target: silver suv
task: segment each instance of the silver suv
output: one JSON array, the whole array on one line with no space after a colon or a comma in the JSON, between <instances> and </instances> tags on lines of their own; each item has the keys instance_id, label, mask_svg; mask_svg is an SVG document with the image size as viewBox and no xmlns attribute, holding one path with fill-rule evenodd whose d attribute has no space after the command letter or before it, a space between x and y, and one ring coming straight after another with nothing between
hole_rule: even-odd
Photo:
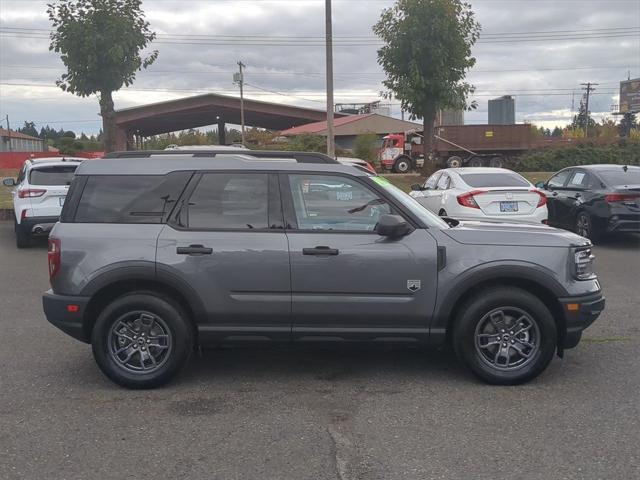
<instances>
[{"instance_id":1,"label":"silver suv","mask_svg":"<svg viewBox=\"0 0 640 480\"><path fill-rule=\"evenodd\" d=\"M385 179L321 155L282 153L183 152L127 153L82 164L76 171L60 220L50 234L48 258L52 289L43 295L44 310L50 322L75 338L91 344L97 364L110 379L129 388L148 388L166 383L184 366L194 349L223 343L266 342L362 341L436 347L451 343L462 362L481 379L494 384L518 384L534 378L546 368L554 355L577 345L583 331L604 309L604 301L594 269L590 242L582 237L546 226L443 222Z\"/></svg>"}]
</instances>

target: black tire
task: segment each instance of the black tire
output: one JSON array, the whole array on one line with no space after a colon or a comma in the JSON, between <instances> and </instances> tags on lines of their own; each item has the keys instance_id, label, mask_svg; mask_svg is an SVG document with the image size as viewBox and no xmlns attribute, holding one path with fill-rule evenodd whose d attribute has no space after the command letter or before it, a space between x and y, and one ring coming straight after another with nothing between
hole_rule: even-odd
<instances>
[{"instance_id":1,"label":"black tire","mask_svg":"<svg viewBox=\"0 0 640 480\"><path fill-rule=\"evenodd\" d=\"M447 167L450 168L457 168L462 167L463 163L463 160L458 156L452 156L448 158L447 163Z\"/></svg>"},{"instance_id":2,"label":"black tire","mask_svg":"<svg viewBox=\"0 0 640 480\"><path fill-rule=\"evenodd\" d=\"M577 234L589 239L594 243L595 243L601 239L602 235L600 231L594 224L590 215L586 212L582 211L577 214L574 224L574 232Z\"/></svg>"},{"instance_id":3,"label":"black tire","mask_svg":"<svg viewBox=\"0 0 640 480\"><path fill-rule=\"evenodd\" d=\"M557 329L552 314L539 298L519 288L507 287L493 287L485 290L471 298L463 307L454 324L452 339L456 355L476 376L488 383L499 385L514 385L524 383L534 378L546 369L554 354L557 344ZM481 329L485 325L496 331L495 335ZM527 330L517 333L518 328L522 329L524 325L531 325ZM481 347L481 336L487 340L487 344ZM529 354L528 358L519 354L520 349ZM523 347L525 343L536 348ZM513 356L513 366L508 366ZM503 312L502 317L494 312ZM506 357L506 363L499 360ZM487 319L491 314L496 317ZM503 320L494 322L494 318ZM506 352L505 356L497 352ZM517 321L512 320L517 317Z\"/></svg>"},{"instance_id":4,"label":"black tire","mask_svg":"<svg viewBox=\"0 0 640 480\"><path fill-rule=\"evenodd\" d=\"M407 157L401 157L396 160L396 161L393 168L396 173L407 173L411 170L412 166L412 160Z\"/></svg>"},{"instance_id":5,"label":"black tire","mask_svg":"<svg viewBox=\"0 0 640 480\"><path fill-rule=\"evenodd\" d=\"M504 165L504 161L503 157L497 156L492 158L491 158L489 162L489 166L495 168L502 168Z\"/></svg>"},{"instance_id":6,"label":"black tire","mask_svg":"<svg viewBox=\"0 0 640 480\"><path fill-rule=\"evenodd\" d=\"M20 249L30 247L32 244L32 238L29 232L25 230L23 226L15 222L14 224L14 228L16 239L16 247Z\"/></svg>"},{"instance_id":7,"label":"black tire","mask_svg":"<svg viewBox=\"0 0 640 480\"><path fill-rule=\"evenodd\" d=\"M126 388L137 389L154 388L169 382L186 364L194 348L194 335L192 326L183 310L176 304L151 292L134 292L119 297L110 303L99 315L92 332L92 346L94 357L101 371L114 382ZM151 348L159 356L150 367L151 371L135 371L134 366L124 365L115 358L121 358L114 349L123 350L128 344L132 347L120 355L129 355L131 365L137 357L138 365L144 367L145 362L151 360ZM135 317L147 318L151 317L155 323L151 330L147 330L146 342L152 344L147 346L143 340L145 328L135 328ZM122 319L132 328L119 327L119 333L115 333L115 324L122 325ZM167 336L160 341L156 339Z\"/></svg>"},{"instance_id":8,"label":"black tire","mask_svg":"<svg viewBox=\"0 0 640 480\"><path fill-rule=\"evenodd\" d=\"M468 166L471 167L482 167L484 166L484 162L482 158L475 157L471 159L470 159L468 163Z\"/></svg>"}]
</instances>

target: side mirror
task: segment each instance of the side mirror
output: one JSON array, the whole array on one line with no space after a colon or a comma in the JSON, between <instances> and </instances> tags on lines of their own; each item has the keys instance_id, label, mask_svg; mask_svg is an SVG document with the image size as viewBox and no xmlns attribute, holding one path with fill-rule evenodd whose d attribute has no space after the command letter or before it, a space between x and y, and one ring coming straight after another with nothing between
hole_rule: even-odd
<instances>
[{"instance_id":1,"label":"side mirror","mask_svg":"<svg viewBox=\"0 0 640 480\"><path fill-rule=\"evenodd\" d=\"M426 189L420 184L412 184L411 186L411 190L414 191L422 191Z\"/></svg>"},{"instance_id":2,"label":"side mirror","mask_svg":"<svg viewBox=\"0 0 640 480\"><path fill-rule=\"evenodd\" d=\"M4 178L2 182L4 186L9 187L17 186L14 178Z\"/></svg>"},{"instance_id":3,"label":"side mirror","mask_svg":"<svg viewBox=\"0 0 640 480\"><path fill-rule=\"evenodd\" d=\"M540 181L535 184L535 187L541 189L545 189L545 182L541 181Z\"/></svg>"},{"instance_id":4,"label":"side mirror","mask_svg":"<svg viewBox=\"0 0 640 480\"><path fill-rule=\"evenodd\" d=\"M396 215L387 214L380 216L375 230L380 236L384 236L392 238L397 238L406 235L411 229L407 222L400 216Z\"/></svg>"}]
</instances>

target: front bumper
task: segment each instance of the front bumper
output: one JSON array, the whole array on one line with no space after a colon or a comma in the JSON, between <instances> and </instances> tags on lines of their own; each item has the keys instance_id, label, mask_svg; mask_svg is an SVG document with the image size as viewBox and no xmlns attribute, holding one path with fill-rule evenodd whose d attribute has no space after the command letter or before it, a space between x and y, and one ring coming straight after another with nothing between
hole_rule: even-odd
<instances>
[{"instance_id":1,"label":"front bumper","mask_svg":"<svg viewBox=\"0 0 640 480\"><path fill-rule=\"evenodd\" d=\"M595 321L604 309L605 305L605 299L601 290L591 294L571 297L559 298L565 317L565 322L566 328L563 336L561 336L561 342L560 346L563 348L573 348L579 343L583 331Z\"/></svg>"},{"instance_id":2,"label":"front bumper","mask_svg":"<svg viewBox=\"0 0 640 480\"><path fill-rule=\"evenodd\" d=\"M54 294L51 289L43 294L43 308L47 319L50 323L69 335L77 339L86 343L90 343L90 334L84 323L84 314L90 299L89 297L83 297L60 295ZM75 307L69 308L71 306Z\"/></svg>"}]
</instances>

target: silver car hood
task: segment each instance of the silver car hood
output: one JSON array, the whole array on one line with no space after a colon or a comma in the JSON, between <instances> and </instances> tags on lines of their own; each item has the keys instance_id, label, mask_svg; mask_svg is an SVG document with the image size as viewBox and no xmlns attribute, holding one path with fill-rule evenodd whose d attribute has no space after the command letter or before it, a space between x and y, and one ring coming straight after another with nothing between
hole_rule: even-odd
<instances>
[{"instance_id":1,"label":"silver car hood","mask_svg":"<svg viewBox=\"0 0 640 480\"><path fill-rule=\"evenodd\" d=\"M459 243L473 245L492 245L557 247L586 246L592 244L589 240L566 230L562 230L543 225L535 225L472 221L461 221L459 225L442 232Z\"/></svg>"}]
</instances>

